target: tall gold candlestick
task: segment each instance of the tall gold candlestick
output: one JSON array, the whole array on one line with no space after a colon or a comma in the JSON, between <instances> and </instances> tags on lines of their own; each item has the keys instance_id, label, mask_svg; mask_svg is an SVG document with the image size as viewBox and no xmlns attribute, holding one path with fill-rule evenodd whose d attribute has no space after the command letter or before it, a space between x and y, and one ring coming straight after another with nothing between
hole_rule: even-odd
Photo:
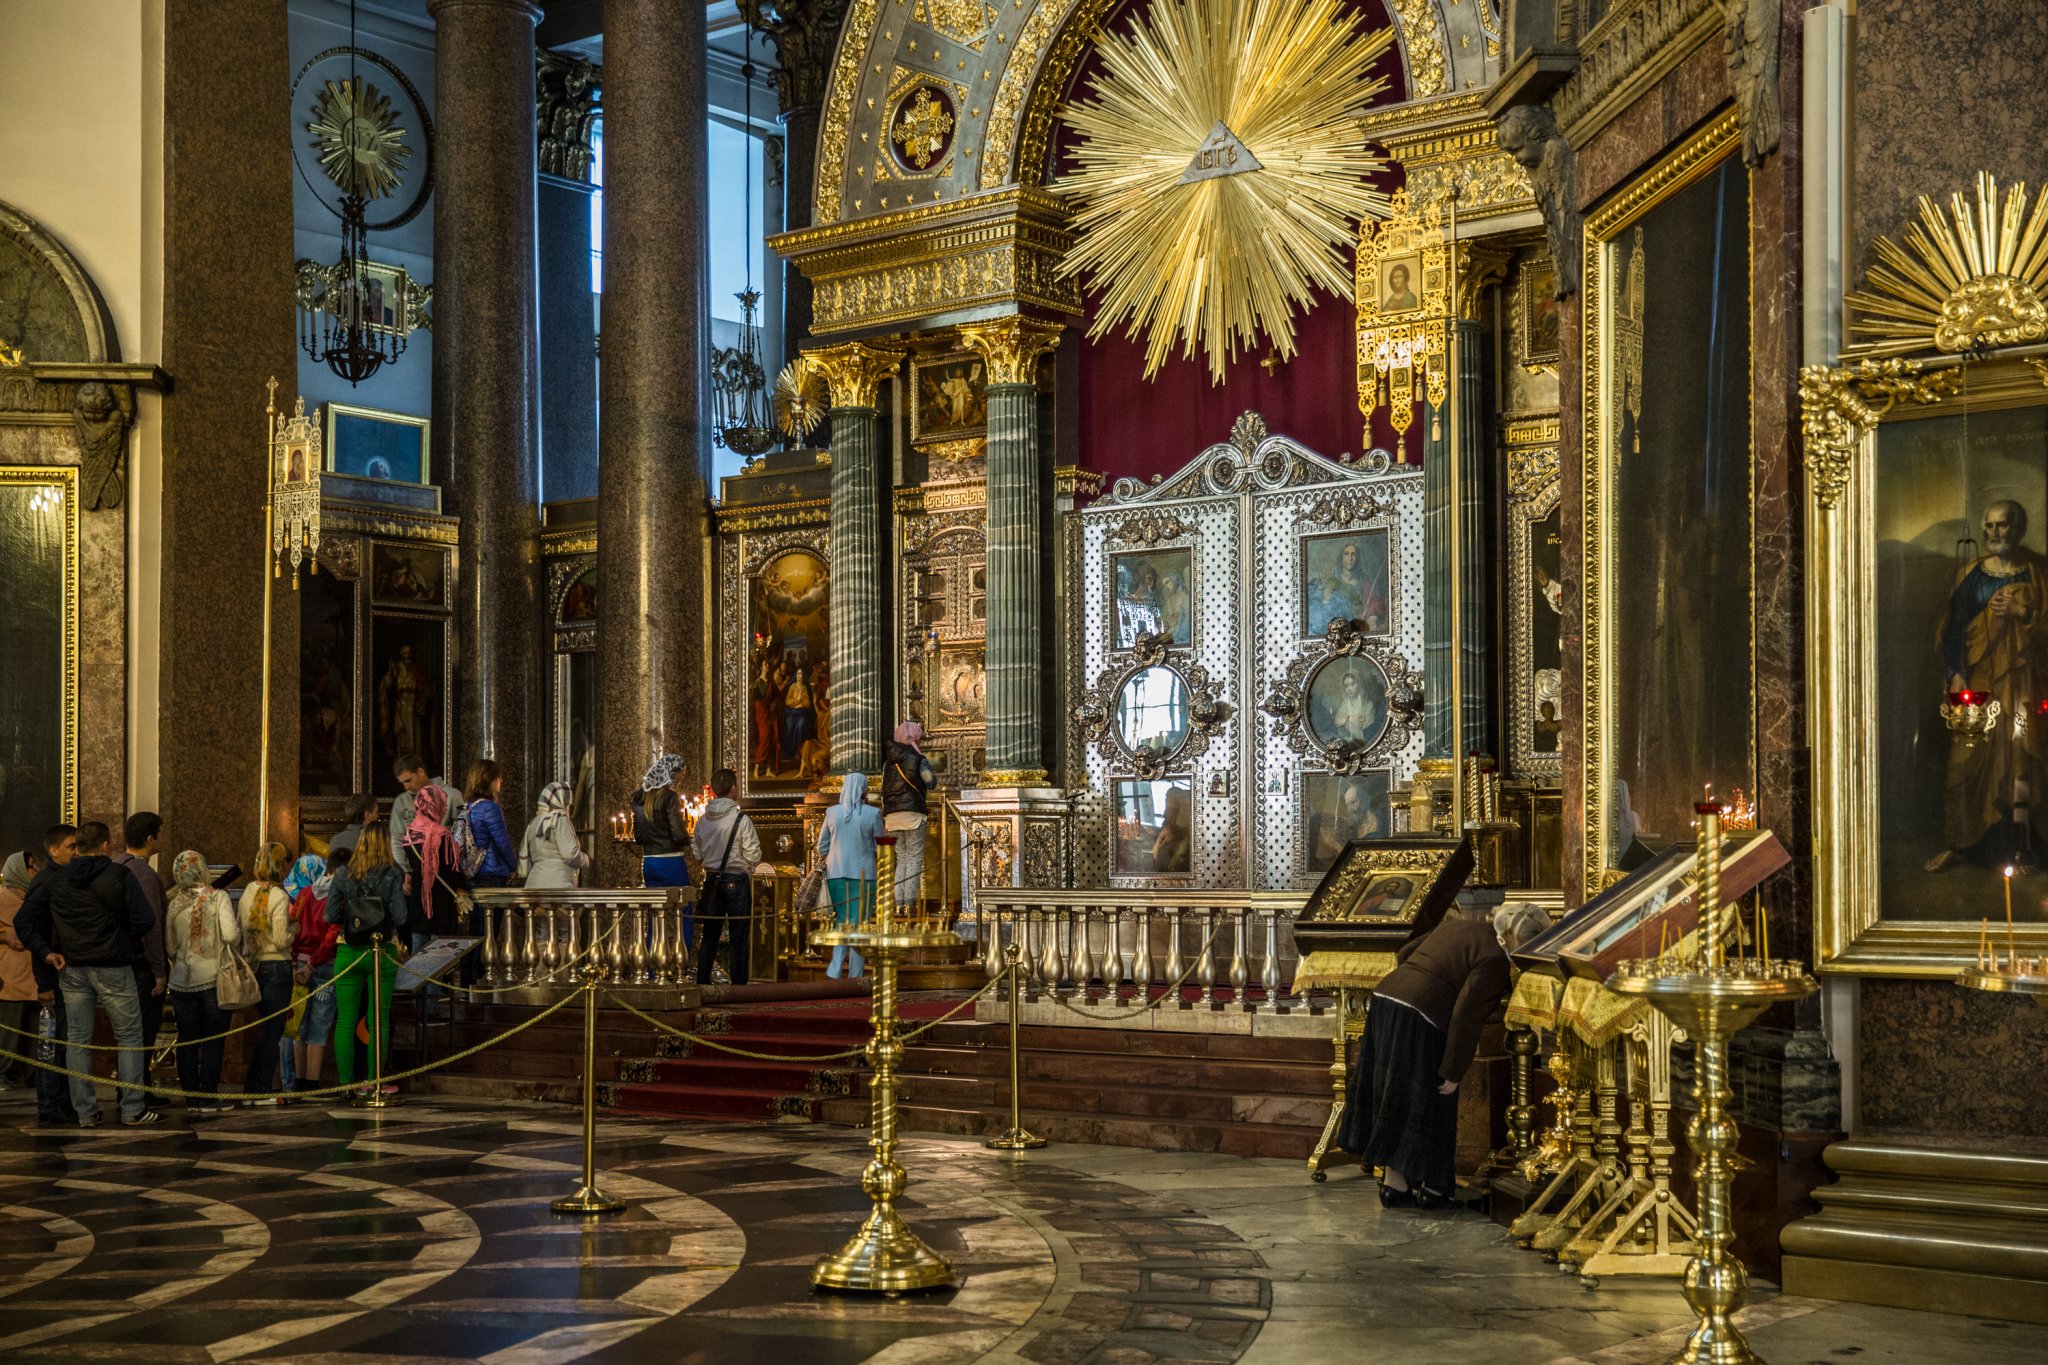
<instances>
[{"instance_id":1,"label":"tall gold candlestick","mask_svg":"<svg viewBox=\"0 0 2048 1365\"><path fill-rule=\"evenodd\" d=\"M2008 945L2007 959L2009 964L2016 960L2016 954L2012 905L2012 882L2016 869L2013 865L2008 865L2003 869L2005 911Z\"/></svg>"},{"instance_id":2,"label":"tall gold candlestick","mask_svg":"<svg viewBox=\"0 0 2048 1365\"><path fill-rule=\"evenodd\" d=\"M1699 825L1697 861L1696 924L1704 942L1707 963L1710 969L1718 971L1724 962L1721 934L1721 910L1720 891L1721 849L1720 824L1722 808L1717 801L1707 800L1694 806Z\"/></svg>"}]
</instances>

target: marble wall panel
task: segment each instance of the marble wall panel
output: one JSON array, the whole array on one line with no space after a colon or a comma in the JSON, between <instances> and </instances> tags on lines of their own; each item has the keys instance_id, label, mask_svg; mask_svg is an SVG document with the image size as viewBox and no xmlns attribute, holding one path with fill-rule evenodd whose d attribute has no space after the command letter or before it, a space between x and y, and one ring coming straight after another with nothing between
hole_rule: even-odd
<instances>
[{"instance_id":1,"label":"marble wall panel","mask_svg":"<svg viewBox=\"0 0 2048 1365\"><path fill-rule=\"evenodd\" d=\"M2025 997L2004 996L1963 989L1947 981L1865 979L1861 987L1860 1042L1861 1052L1859 1137L1965 1135L1972 1147L2048 1140L2048 1092L2038 1081L2048 1070L2048 1013Z\"/></svg>"}]
</instances>

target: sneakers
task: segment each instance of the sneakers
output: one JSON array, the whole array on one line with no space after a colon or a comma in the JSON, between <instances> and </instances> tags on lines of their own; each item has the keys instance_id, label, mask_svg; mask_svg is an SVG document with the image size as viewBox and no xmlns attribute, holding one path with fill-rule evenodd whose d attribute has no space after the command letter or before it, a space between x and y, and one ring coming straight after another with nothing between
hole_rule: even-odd
<instances>
[{"instance_id":1,"label":"sneakers","mask_svg":"<svg viewBox=\"0 0 2048 1365\"><path fill-rule=\"evenodd\" d=\"M78 1127L82 1129L90 1129L102 1126L102 1116L96 1113L89 1116L79 1116L77 1120Z\"/></svg>"},{"instance_id":2,"label":"sneakers","mask_svg":"<svg viewBox=\"0 0 2048 1365\"><path fill-rule=\"evenodd\" d=\"M133 1117L123 1116L121 1122L123 1126L143 1126L159 1123L164 1120L164 1114L152 1108L145 1110Z\"/></svg>"}]
</instances>

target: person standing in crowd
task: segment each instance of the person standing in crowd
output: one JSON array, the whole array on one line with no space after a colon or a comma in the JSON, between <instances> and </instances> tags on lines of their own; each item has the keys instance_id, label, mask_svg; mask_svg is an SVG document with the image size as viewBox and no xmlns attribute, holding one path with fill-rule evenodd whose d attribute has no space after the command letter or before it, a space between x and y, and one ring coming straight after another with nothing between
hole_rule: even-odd
<instances>
[{"instance_id":1,"label":"person standing in crowd","mask_svg":"<svg viewBox=\"0 0 2048 1365\"><path fill-rule=\"evenodd\" d=\"M218 1095L225 1047L224 1033L231 1018L218 1004L216 989L222 943L240 942L242 927L234 904L226 893L210 884L205 858L196 850L185 850L172 861L173 889L167 909L167 943L170 959L169 993L179 1039L174 1053L181 1089L203 1095ZM232 1105L216 1099L187 1100L188 1113L195 1115L226 1113Z\"/></svg>"},{"instance_id":2,"label":"person standing in crowd","mask_svg":"<svg viewBox=\"0 0 2048 1365\"><path fill-rule=\"evenodd\" d=\"M98 1099L90 1079L91 1043L97 1009L106 1011L117 1047L116 1063L122 1124L131 1126L161 1122L163 1115L148 1104L140 1003L133 970L154 915L135 878L106 855L111 832L103 822L87 822L75 834L78 853L55 877L34 885L16 919L17 932L33 956L58 970L58 989L65 999L67 1058L72 1104L82 1128L98 1127L101 1121Z\"/></svg>"},{"instance_id":3,"label":"person standing in crowd","mask_svg":"<svg viewBox=\"0 0 2048 1365\"><path fill-rule=\"evenodd\" d=\"M77 1115L71 1103L67 1078L54 1069L38 1068L36 1077L38 1125L69 1128L77 1125ZM43 841L43 856L24 897L23 905L50 881L61 874L61 869L77 856L76 826L58 823L46 831ZM50 1039L57 1040L67 1037L68 1022L56 970L30 952L30 960L37 993L39 1034L42 1027L41 1012L50 1013ZM13 924L16 942L20 942L20 917L18 911ZM37 1051L30 1055L40 1055L40 1043L33 1044Z\"/></svg>"},{"instance_id":4,"label":"person standing in crowd","mask_svg":"<svg viewBox=\"0 0 2048 1365\"><path fill-rule=\"evenodd\" d=\"M467 822L468 836L483 858L470 879L473 886L496 888L507 886L516 869L516 860L503 810L499 800L504 781L501 765L492 760L483 758L470 766L462 796L466 804L461 819Z\"/></svg>"},{"instance_id":5,"label":"person standing in crowd","mask_svg":"<svg viewBox=\"0 0 2048 1365\"><path fill-rule=\"evenodd\" d=\"M334 991L327 987L333 976L336 949L340 934L339 926L326 920L326 908L331 896L334 876L351 863L354 846L331 851L326 861L310 855L299 859L286 889L303 874L310 874L310 882L298 891L293 903L297 929L292 948L293 981L308 992L294 1048L295 1089L317 1089L335 1016Z\"/></svg>"},{"instance_id":6,"label":"person standing in crowd","mask_svg":"<svg viewBox=\"0 0 2048 1365\"><path fill-rule=\"evenodd\" d=\"M345 825L329 841L328 850L329 856L341 849L354 850L363 829L377 821L377 799L365 794L352 795L344 808Z\"/></svg>"},{"instance_id":7,"label":"person standing in crowd","mask_svg":"<svg viewBox=\"0 0 2048 1365\"><path fill-rule=\"evenodd\" d=\"M255 1028L245 1074L244 1093L253 1096L273 1093L279 1062L279 1048L291 1002L292 974L290 950L297 926L292 919L292 901L284 886L292 855L283 844L270 841L257 850L251 882L243 889L239 909L242 931L240 943L243 955L254 971L261 994L255 1012L266 1020Z\"/></svg>"},{"instance_id":8,"label":"person standing in crowd","mask_svg":"<svg viewBox=\"0 0 2048 1365\"><path fill-rule=\"evenodd\" d=\"M163 882L151 861L161 848L163 821L160 815L147 811L132 813L124 823L124 853L112 858L134 877L151 907L155 922L143 942L144 954L134 968L142 1016L144 1047L154 1049L165 1013L168 973L164 919L166 907Z\"/></svg>"},{"instance_id":9,"label":"person standing in crowd","mask_svg":"<svg viewBox=\"0 0 2048 1365\"><path fill-rule=\"evenodd\" d=\"M642 848L643 885L649 888L691 885L685 852L690 836L682 804L684 762L679 755L664 753L655 760L642 779L642 790L633 797L635 838ZM686 943L692 939L686 914Z\"/></svg>"},{"instance_id":10,"label":"person standing in crowd","mask_svg":"<svg viewBox=\"0 0 2048 1365\"><path fill-rule=\"evenodd\" d=\"M753 899L753 870L762 860L761 844L753 820L742 812L736 799L737 775L731 768L720 768L711 775L713 798L698 821L694 836L694 853L705 871L707 900L702 908L702 929L696 969L697 983L709 984L721 933L730 925L729 975L732 985L744 984L749 978Z\"/></svg>"},{"instance_id":11,"label":"person standing in crowd","mask_svg":"<svg viewBox=\"0 0 2048 1365\"><path fill-rule=\"evenodd\" d=\"M416 754L408 753L394 761L393 770L403 790L394 798L387 826L390 846L395 852L401 846L413 822L415 802L420 791L429 786L438 788L444 797L442 824L452 832L456 819L462 808L461 794L444 778L430 778L425 759Z\"/></svg>"},{"instance_id":12,"label":"person standing in crowd","mask_svg":"<svg viewBox=\"0 0 2048 1365\"><path fill-rule=\"evenodd\" d=\"M862 917L863 909L873 895L876 872L876 840L883 832L882 815L866 803L867 776L855 771L846 775L838 803L825 813L816 850L825 860L827 884L834 908L836 924L842 928L853 927ZM828 977L839 978L850 964L850 977L859 978L863 974L864 960L861 954L843 945L836 948L827 970Z\"/></svg>"},{"instance_id":13,"label":"person standing in crowd","mask_svg":"<svg viewBox=\"0 0 2048 1365\"><path fill-rule=\"evenodd\" d=\"M0 873L0 1027L0 1049L25 1057L33 1055L39 1004L32 959L14 932L14 920L43 861L37 850L24 850L10 855ZM29 1063L10 1060L0 1067L0 1091L34 1083Z\"/></svg>"},{"instance_id":14,"label":"person standing in crowd","mask_svg":"<svg viewBox=\"0 0 2048 1365\"><path fill-rule=\"evenodd\" d=\"M1397 952L1397 966L1377 985L1340 1125L1340 1141L1346 1150L1360 1153L1365 1167L1383 1167L1380 1195L1382 1207L1444 1208L1454 1201L1458 1086L1476 1051L1480 1033L1511 985L1508 953L1548 922L1538 911L1532 920L1505 906L1498 932L1484 908L1452 907L1434 929L1407 942Z\"/></svg>"},{"instance_id":15,"label":"person standing in crowd","mask_svg":"<svg viewBox=\"0 0 2048 1365\"><path fill-rule=\"evenodd\" d=\"M355 1087L359 1072L355 1036L357 1024L368 1009L370 1039L380 1073L389 1051L391 998L398 967L397 936L405 931L408 909L403 874L393 860L390 842L382 828L366 828L348 864L333 877L324 912L328 923L338 926L341 941L335 952L334 1021L335 1058L341 1085Z\"/></svg>"},{"instance_id":16,"label":"person standing in crowd","mask_svg":"<svg viewBox=\"0 0 2048 1365\"><path fill-rule=\"evenodd\" d=\"M528 889L555 889L576 887L580 869L588 865L588 858L581 848L570 812L572 789L568 783L557 781L547 785L540 794L535 815L523 833L518 869Z\"/></svg>"},{"instance_id":17,"label":"person standing in crowd","mask_svg":"<svg viewBox=\"0 0 2048 1365\"><path fill-rule=\"evenodd\" d=\"M937 781L935 770L920 748L924 729L917 720L907 720L898 726L886 757L882 777L882 805L884 829L896 838L895 891L897 905L909 912L921 902L925 843L928 820L928 793Z\"/></svg>"},{"instance_id":18,"label":"person standing in crowd","mask_svg":"<svg viewBox=\"0 0 2048 1365\"><path fill-rule=\"evenodd\" d=\"M446 821L446 792L438 786L426 785L414 795L411 818L397 851L397 861L404 878L403 887L411 907L406 918L411 930L411 945L414 951L422 950L433 937L462 934L466 927L462 924L457 893L468 890L454 837Z\"/></svg>"}]
</instances>

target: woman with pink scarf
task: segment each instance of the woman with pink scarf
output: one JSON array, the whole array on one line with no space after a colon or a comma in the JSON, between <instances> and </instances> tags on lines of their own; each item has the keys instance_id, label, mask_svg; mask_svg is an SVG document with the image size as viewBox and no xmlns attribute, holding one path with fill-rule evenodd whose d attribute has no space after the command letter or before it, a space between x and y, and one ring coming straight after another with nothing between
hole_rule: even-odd
<instances>
[{"instance_id":1,"label":"woman with pink scarf","mask_svg":"<svg viewBox=\"0 0 2048 1365\"><path fill-rule=\"evenodd\" d=\"M428 783L415 794L411 821L403 835L398 860L404 873L413 951L420 950L434 937L465 934L468 927L461 922L457 893L469 890L461 870L459 852L446 824L447 794L436 785Z\"/></svg>"},{"instance_id":2,"label":"woman with pink scarf","mask_svg":"<svg viewBox=\"0 0 2048 1365\"><path fill-rule=\"evenodd\" d=\"M896 839L895 902L907 912L918 910L921 900L929 791L936 783L936 771L921 750L923 727L917 720L907 720L896 728L884 762L881 788L885 830Z\"/></svg>"}]
</instances>

